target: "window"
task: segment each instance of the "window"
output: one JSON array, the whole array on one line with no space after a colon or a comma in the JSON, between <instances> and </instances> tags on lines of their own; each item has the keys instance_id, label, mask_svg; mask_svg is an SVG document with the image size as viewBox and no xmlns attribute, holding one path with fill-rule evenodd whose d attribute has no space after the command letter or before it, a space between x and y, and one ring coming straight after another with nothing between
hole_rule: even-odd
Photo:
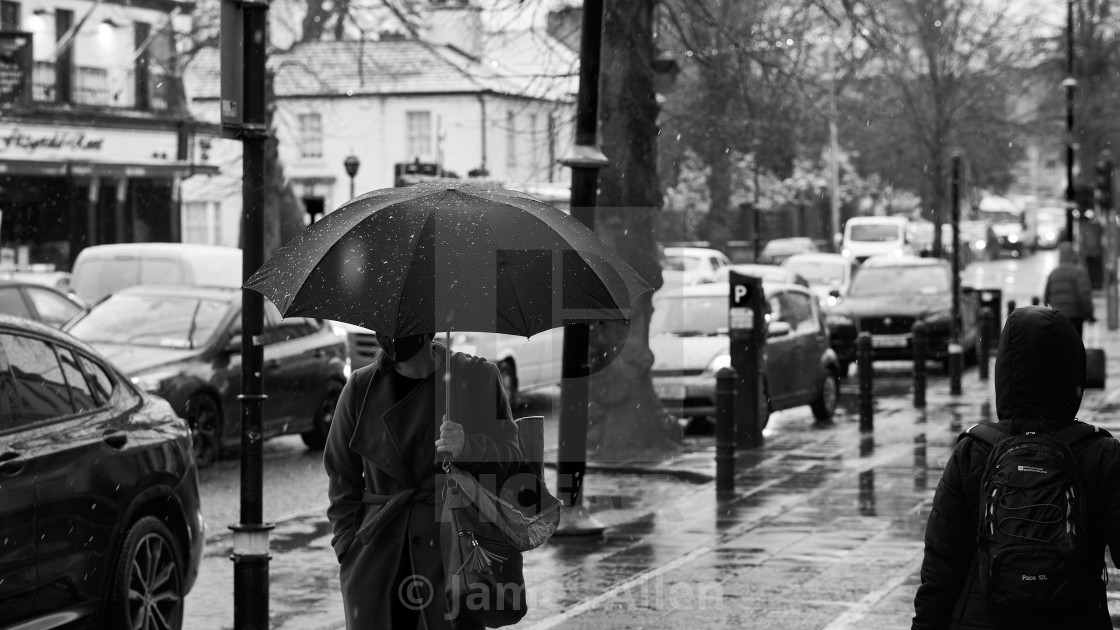
<instances>
[{"instance_id":1,"label":"window","mask_svg":"<svg viewBox=\"0 0 1120 630\"><path fill-rule=\"evenodd\" d=\"M186 243L211 244L221 244L220 202L195 201L184 203L182 213L182 241Z\"/></svg>"},{"instance_id":2,"label":"window","mask_svg":"<svg viewBox=\"0 0 1120 630\"><path fill-rule=\"evenodd\" d=\"M408 111L406 115L407 147L407 156L409 160L425 157L431 157L432 152L431 123L431 116L429 111Z\"/></svg>"},{"instance_id":3,"label":"window","mask_svg":"<svg viewBox=\"0 0 1120 630\"><path fill-rule=\"evenodd\" d=\"M540 159L540 149L539 144L540 136L537 129L538 123L538 118L537 114L533 113L528 115L528 132L530 140L530 159L532 167L536 169Z\"/></svg>"},{"instance_id":4,"label":"window","mask_svg":"<svg viewBox=\"0 0 1120 630\"><path fill-rule=\"evenodd\" d=\"M71 401L70 392L57 357L52 346L40 340L9 334L0 334L0 345L10 364L16 392L14 413L17 424L26 424L72 414L74 410Z\"/></svg>"},{"instance_id":5,"label":"window","mask_svg":"<svg viewBox=\"0 0 1120 630\"><path fill-rule=\"evenodd\" d=\"M20 3L7 0L0 0L0 30L20 30L21 25L20 12Z\"/></svg>"},{"instance_id":6,"label":"window","mask_svg":"<svg viewBox=\"0 0 1120 630\"><path fill-rule=\"evenodd\" d=\"M321 114L315 113L308 113L298 115L299 133L299 145L301 157L309 159L321 158L323 138Z\"/></svg>"},{"instance_id":7,"label":"window","mask_svg":"<svg viewBox=\"0 0 1120 630\"><path fill-rule=\"evenodd\" d=\"M300 317L282 318L278 310L270 301L266 300L264 304L265 316L265 327L264 336L266 345L288 341L309 335L318 330L318 323L312 320Z\"/></svg>"},{"instance_id":8,"label":"window","mask_svg":"<svg viewBox=\"0 0 1120 630\"><path fill-rule=\"evenodd\" d=\"M62 371L69 387L73 404L78 413L92 411L102 406L96 399L86 378L75 356L69 349L60 347L57 350L62 367Z\"/></svg>"},{"instance_id":9,"label":"window","mask_svg":"<svg viewBox=\"0 0 1120 630\"><path fill-rule=\"evenodd\" d=\"M30 318L31 314L19 289L15 287L9 287L5 288L0 288L0 313L26 318Z\"/></svg>"},{"instance_id":10,"label":"window","mask_svg":"<svg viewBox=\"0 0 1120 630\"><path fill-rule=\"evenodd\" d=\"M101 366L84 356L79 355L79 360L88 380L93 395L99 404L103 405L107 404L112 397L114 389L114 381Z\"/></svg>"},{"instance_id":11,"label":"window","mask_svg":"<svg viewBox=\"0 0 1120 630\"><path fill-rule=\"evenodd\" d=\"M13 410L16 402L15 383L1 345L0 348L0 432L18 426Z\"/></svg>"},{"instance_id":12,"label":"window","mask_svg":"<svg viewBox=\"0 0 1120 630\"><path fill-rule=\"evenodd\" d=\"M46 289L34 287L26 287L26 295L38 312L40 318L43 322L53 325L60 325L76 315L81 309L75 304L63 296Z\"/></svg>"},{"instance_id":13,"label":"window","mask_svg":"<svg viewBox=\"0 0 1120 630\"><path fill-rule=\"evenodd\" d=\"M511 168L516 167L517 163L516 120L516 115L514 111L507 111L506 128L506 165Z\"/></svg>"}]
</instances>

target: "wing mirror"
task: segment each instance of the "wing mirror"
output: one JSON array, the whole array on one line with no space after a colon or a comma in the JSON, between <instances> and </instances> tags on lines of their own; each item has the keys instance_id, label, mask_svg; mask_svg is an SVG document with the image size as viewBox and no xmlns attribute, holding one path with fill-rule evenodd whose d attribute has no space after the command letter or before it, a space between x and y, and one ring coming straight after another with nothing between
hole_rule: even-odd
<instances>
[{"instance_id":1,"label":"wing mirror","mask_svg":"<svg viewBox=\"0 0 1120 630\"><path fill-rule=\"evenodd\" d=\"M767 337L777 337L789 335L793 329L788 322L778 321L770 321L767 326Z\"/></svg>"},{"instance_id":2,"label":"wing mirror","mask_svg":"<svg viewBox=\"0 0 1120 630\"><path fill-rule=\"evenodd\" d=\"M841 297L841 293L840 289L836 288L832 288L834 289L830 289L829 294L832 297L837 298Z\"/></svg>"},{"instance_id":3,"label":"wing mirror","mask_svg":"<svg viewBox=\"0 0 1120 630\"><path fill-rule=\"evenodd\" d=\"M242 335L238 334L232 334L227 343L225 349L227 353L234 354L239 354L242 352L243 340Z\"/></svg>"}]
</instances>

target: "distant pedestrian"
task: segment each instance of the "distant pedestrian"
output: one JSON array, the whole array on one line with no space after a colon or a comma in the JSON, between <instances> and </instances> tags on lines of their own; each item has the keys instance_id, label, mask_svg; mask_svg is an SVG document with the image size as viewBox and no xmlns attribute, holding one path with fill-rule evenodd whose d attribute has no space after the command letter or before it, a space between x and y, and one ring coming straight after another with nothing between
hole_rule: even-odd
<instances>
[{"instance_id":1,"label":"distant pedestrian","mask_svg":"<svg viewBox=\"0 0 1120 630\"><path fill-rule=\"evenodd\" d=\"M960 438L946 465L933 501L925 533L925 551L912 626L912 630L979 629L1014 630L1099 629L1112 628L1106 599L1104 547L1109 547L1114 566L1120 561L1120 443L1076 420L1085 372L1085 348L1068 318L1057 310L1039 305L1013 310L1003 328L995 366L996 408L1000 427L975 427ZM994 583L991 571L981 575L980 567L993 557L977 543L989 530L980 531L981 480L993 475L985 472L993 447L975 433L980 428L1042 440L1077 433L1082 435L1072 452L1071 469L1080 472L1076 479L1084 494L1068 504L1084 506L1084 517L1076 529L1076 549L1067 565L1019 572L999 584L1022 593L1049 593L1047 579L1067 586L1050 609L1033 610L1034 601L1016 606L998 600L1006 593L984 585ZM1011 553L987 565L1001 570L1000 562L1043 563L1042 541L1026 540L1024 526L1048 527L1059 523L1058 536L1071 533L1069 512L1055 516L1030 510L1054 506L1037 504L992 525L998 536L1011 537L1021 554L1017 559ZM1029 479L1054 481L1040 465L1016 467L1018 474L1041 473ZM1009 493L1007 501L991 508L996 513L1015 501ZM1060 503L1069 499L1067 492L1044 503ZM1070 581L1057 582L1063 572Z\"/></svg>"},{"instance_id":2,"label":"distant pedestrian","mask_svg":"<svg viewBox=\"0 0 1120 630\"><path fill-rule=\"evenodd\" d=\"M1042 303L1062 312L1073 324L1079 336L1083 334L1083 324L1086 320L1091 323L1095 321L1091 282L1088 273L1084 267L1080 265L1071 243L1067 241L1059 244L1059 265L1051 271L1046 282Z\"/></svg>"},{"instance_id":3,"label":"distant pedestrian","mask_svg":"<svg viewBox=\"0 0 1120 630\"><path fill-rule=\"evenodd\" d=\"M348 630L377 630L452 629L444 596L444 571L440 533L440 461L447 456L459 468L474 474L494 475L499 483L521 460L516 426L495 365L483 359L447 350L428 333L392 339L378 334L381 350L371 365L354 371L339 398L324 453L324 463L329 479L329 517L333 530L332 545L340 563L340 580ZM443 373L450 364L453 384L451 420L444 414ZM469 630L472 626L456 623L456 630ZM444 419L436 434L436 418Z\"/></svg>"}]
</instances>

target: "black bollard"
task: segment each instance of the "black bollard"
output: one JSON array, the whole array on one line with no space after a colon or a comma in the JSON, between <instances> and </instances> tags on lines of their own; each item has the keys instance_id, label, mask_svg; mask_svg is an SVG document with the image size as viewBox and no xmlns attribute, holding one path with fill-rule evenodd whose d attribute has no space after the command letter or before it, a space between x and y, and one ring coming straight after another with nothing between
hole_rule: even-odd
<instances>
[{"instance_id":1,"label":"black bollard","mask_svg":"<svg viewBox=\"0 0 1120 630\"><path fill-rule=\"evenodd\" d=\"M1036 296L1032 296L1031 300L1031 304L1036 306L1040 304L1040 298Z\"/></svg>"},{"instance_id":2,"label":"black bollard","mask_svg":"<svg viewBox=\"0 0 1120 630\"><path fill-rule=\"evenodd\" d=\"M872 338L870 333L865 331L859 334L857 340L857 353L859 388L859 399L860 431L869 433L874 430L872 397L873 391L873 377L871 353L872 345Z\"/></svg>"},{"instance_id":3,"label":"black bollard","mask_svg":"<svg viewBox=\"0 0 1120 630\"><path fill-rule=\"evenodd\" d=\"M980 380L988 380L989 376L989 363L991 339L995 330L994 321L994 313L990 307L985 306L980 309L979 316L979 345L977 361L978 361L978 375Z\"/></svg>"},{"instance_id":4,"label":"black bollard","mask_svg":"<svg viewBox=\"0 0 1120 630\"><path fill-rule=\"evenodd\" d=\"M961 380L963 367L963 347L956 337L951 337L948 346L948 354L947 358L950 381L950 395L960 395L962 392L962 384Z\"/></svg>"},{"instance_id":5,"label":"black bollard","mask_svg":"<svg viewBox=\"0 0 1120 630\"><path fill-rule=\"evenodd\" d=\"M1009 300L1007 304L1008 309L1007 312L1008 316L1015 310L1017 306L1015 301L1013 300Z\"/></svg>"},{"instance_id":6,"label":"black bollard","mask_svg":"<svg viewBox=\"0 0 1120 630\"><path fill-rule=\"evenodd\" d=\"M912 326L914 406L919 409L926 408L926 362L928 343L928 335L926 326L923 322L919 321Z\"/></svg>"},{"instance_id":7,"label":"black bollard","mask_svg":"<svg viewBox=\"0 0 1120 630\"><path fill-rule=\"evenodd\" d=\"M735 438L736 426L733 411L737 374L733 368L724 367L716 374L716 493L728 493L734 491L735 479L735 453L736 445Z\"/></svg>"}]
</instances>

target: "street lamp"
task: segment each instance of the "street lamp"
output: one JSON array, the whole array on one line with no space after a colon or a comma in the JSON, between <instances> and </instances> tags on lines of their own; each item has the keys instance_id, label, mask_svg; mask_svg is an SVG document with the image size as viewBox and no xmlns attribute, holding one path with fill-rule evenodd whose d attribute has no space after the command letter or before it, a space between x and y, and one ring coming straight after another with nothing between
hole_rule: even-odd
<instances>
[{"instance_id":1,"label":"street lamp","mask_svg":"<svg viewBox=\"0 0 1120 630\"><path fill-rule=\"evenodd\" d=\"M358 171L360 164L360 160L355 155L351 154L344 159L344 167L350 179L350 199L355 198L355 181L354 179Z\"/></svg>"},{"instance_id":2,"label":"street lamp","mask_svg":"<svg viewBox=\"0 0 1120 630\"><path fill-rule=\"evenodd\" d=\"M1074 107L1075 89L1078 81L1074 77L1074 44L1073 21L1073 7L1075 0L1067 0L1067 78L1061 83L1066 92L1066 221L1065 241L1073 243L1075 201L1074 180Z\"/></svg>"}]
</instances>

